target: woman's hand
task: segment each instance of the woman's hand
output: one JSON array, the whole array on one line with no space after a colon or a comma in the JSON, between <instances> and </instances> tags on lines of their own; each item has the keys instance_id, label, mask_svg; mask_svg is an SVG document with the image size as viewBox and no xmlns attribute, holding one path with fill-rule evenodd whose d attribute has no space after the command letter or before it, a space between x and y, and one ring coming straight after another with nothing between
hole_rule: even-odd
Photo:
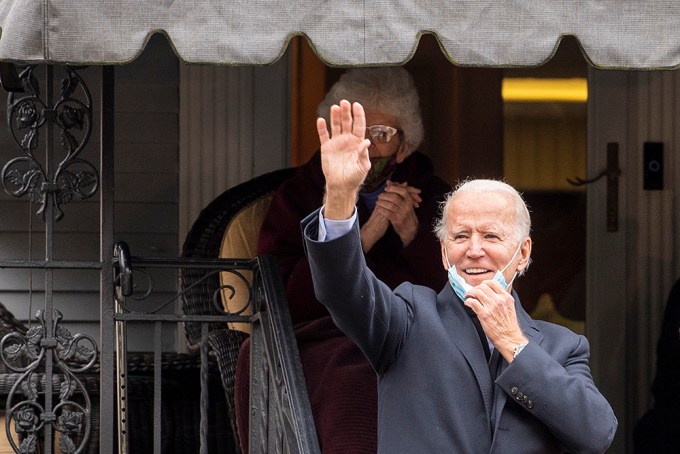
<instances>
[{"instance_id":1,"label":"woman's hand","mask_svg":"<svg viewBox=\"0 0 680 454\"><path fill-rule=\"evenodd\" d=\"M382 216L387 218L400 238L404 247L408 246L415 237L418 231L419 223L415 210L419 206L422 201L419 188L408 186L406 182L402 183L394 183L388 180L385 190L378 198L374 212L378 212Z\"/></svg>"}]
</instances>

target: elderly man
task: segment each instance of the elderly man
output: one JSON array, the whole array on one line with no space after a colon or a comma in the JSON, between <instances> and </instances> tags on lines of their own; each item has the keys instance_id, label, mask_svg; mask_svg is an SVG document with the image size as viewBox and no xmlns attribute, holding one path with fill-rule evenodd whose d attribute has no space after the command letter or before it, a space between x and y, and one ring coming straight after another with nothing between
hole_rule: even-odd
<instances>
[{"instance_id":1,"label":"elderly man","mask_svg":"<svg viewBox=\"0 0 680 454\"><path fill-rule=\"evenodd\" d=\"M588 366L589 346L586 339L560 326L532 320L523 309L511 286L515 276L524 272L531 258L530 218L524 202L511 186L488 180L466 182L449 196L436 230L441 243L442 261L451 282L438 294L430 288L404 283L393 291L374 276L364 263L356 217L357 193L371 165L368 154L369 140L365 138L365 115L361 104L342 101L330 109L330 134L324 119L317 120L326 186L324 206L303 220L303 232L317 297L328 308L339 327L356 342L378 374L378 452L387 453L492 452L496 453L603 452L610 446L618 424L610 406L594 385Z\"/></svg>"}]
</instances>

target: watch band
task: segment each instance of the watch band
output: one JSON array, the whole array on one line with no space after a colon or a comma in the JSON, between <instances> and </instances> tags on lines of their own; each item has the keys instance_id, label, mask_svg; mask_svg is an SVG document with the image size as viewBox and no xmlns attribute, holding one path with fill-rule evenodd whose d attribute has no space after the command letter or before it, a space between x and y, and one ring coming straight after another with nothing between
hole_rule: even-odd
<instances>
[{"instance_id":1,"label":"watch band","mask_svg":"<svg viewBox=\"0 0 680 454\"><path fill-rule=\"evenodd\" d=\"M514 360L519 354L528 344L528 342L525 342L527 343L517 345L514 350L513 357Z\"/></svg>"}]
</instances>

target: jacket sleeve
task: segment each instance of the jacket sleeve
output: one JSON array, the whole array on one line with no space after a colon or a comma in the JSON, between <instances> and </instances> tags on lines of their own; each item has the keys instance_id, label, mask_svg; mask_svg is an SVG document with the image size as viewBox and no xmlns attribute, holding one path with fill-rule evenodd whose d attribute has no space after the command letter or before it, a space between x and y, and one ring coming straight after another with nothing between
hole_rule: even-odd
<instances>
[{"instance_id":1,"label":"jacket sleeve","mask_svg":"<svg viewBox=\"0 0 680 454\"><path fill-rule=\"evenodd\" d=\"M410 303L394 294L389 287L377 278L366 265L360 242L358 223L355 223L351 231L336 239L324 242L317 241L318 233L318 210L305 218L302 223L305 251L309 261L314 288L317 299L328 308L337 326L360 347L375 370L379 370L384 363L384 357L394 357L407 333L414 316Z\"/></svg>"},{"instance_id":2,"label":"jacket sleeve","mask_svg":"<svg viewBox=\"0 0 680 454\"><path fill-rule=\"evenodd\" d=\"M540 344L531 340L522 352L498 377L496 382L506 393L509 405L519 404L521 408L544 423L567 452L585 452L602 453L609 447L614 437L618 423L610 405L594 384L588 364L589 346L587 339L555 325L547 329L552 331Z\"/></svg>"}]
</instances>

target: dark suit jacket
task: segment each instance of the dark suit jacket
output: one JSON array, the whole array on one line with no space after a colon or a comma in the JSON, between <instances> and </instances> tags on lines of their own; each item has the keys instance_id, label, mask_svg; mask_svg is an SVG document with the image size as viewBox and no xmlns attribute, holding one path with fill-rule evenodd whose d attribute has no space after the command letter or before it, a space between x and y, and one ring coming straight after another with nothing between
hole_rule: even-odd
<instances>
[{"instance_id":1,"label":"dark suit jacket","mask_svg":"<svg viewBox=\"0 0 680 454\"><path fill-rule=\"evenodd\" d=\"M318 210L303 221L303 232L317 297L329 310L337 325L358 344L378 374L378 451L385 454L404 453L504 453L604 452L610 444L617 428L617 421L609 404L594 385L588 365L589 345L586 339L560 326L530 319L514 294L519 322L530 343L509 366L501 357L494 385L479 337L462 303L448 285L438 294L430 288L404 283L393 291L376 278L366 266L361 250L358 227L338 239L326 242L317 242Z\"/></svg>"}]
</instances>

